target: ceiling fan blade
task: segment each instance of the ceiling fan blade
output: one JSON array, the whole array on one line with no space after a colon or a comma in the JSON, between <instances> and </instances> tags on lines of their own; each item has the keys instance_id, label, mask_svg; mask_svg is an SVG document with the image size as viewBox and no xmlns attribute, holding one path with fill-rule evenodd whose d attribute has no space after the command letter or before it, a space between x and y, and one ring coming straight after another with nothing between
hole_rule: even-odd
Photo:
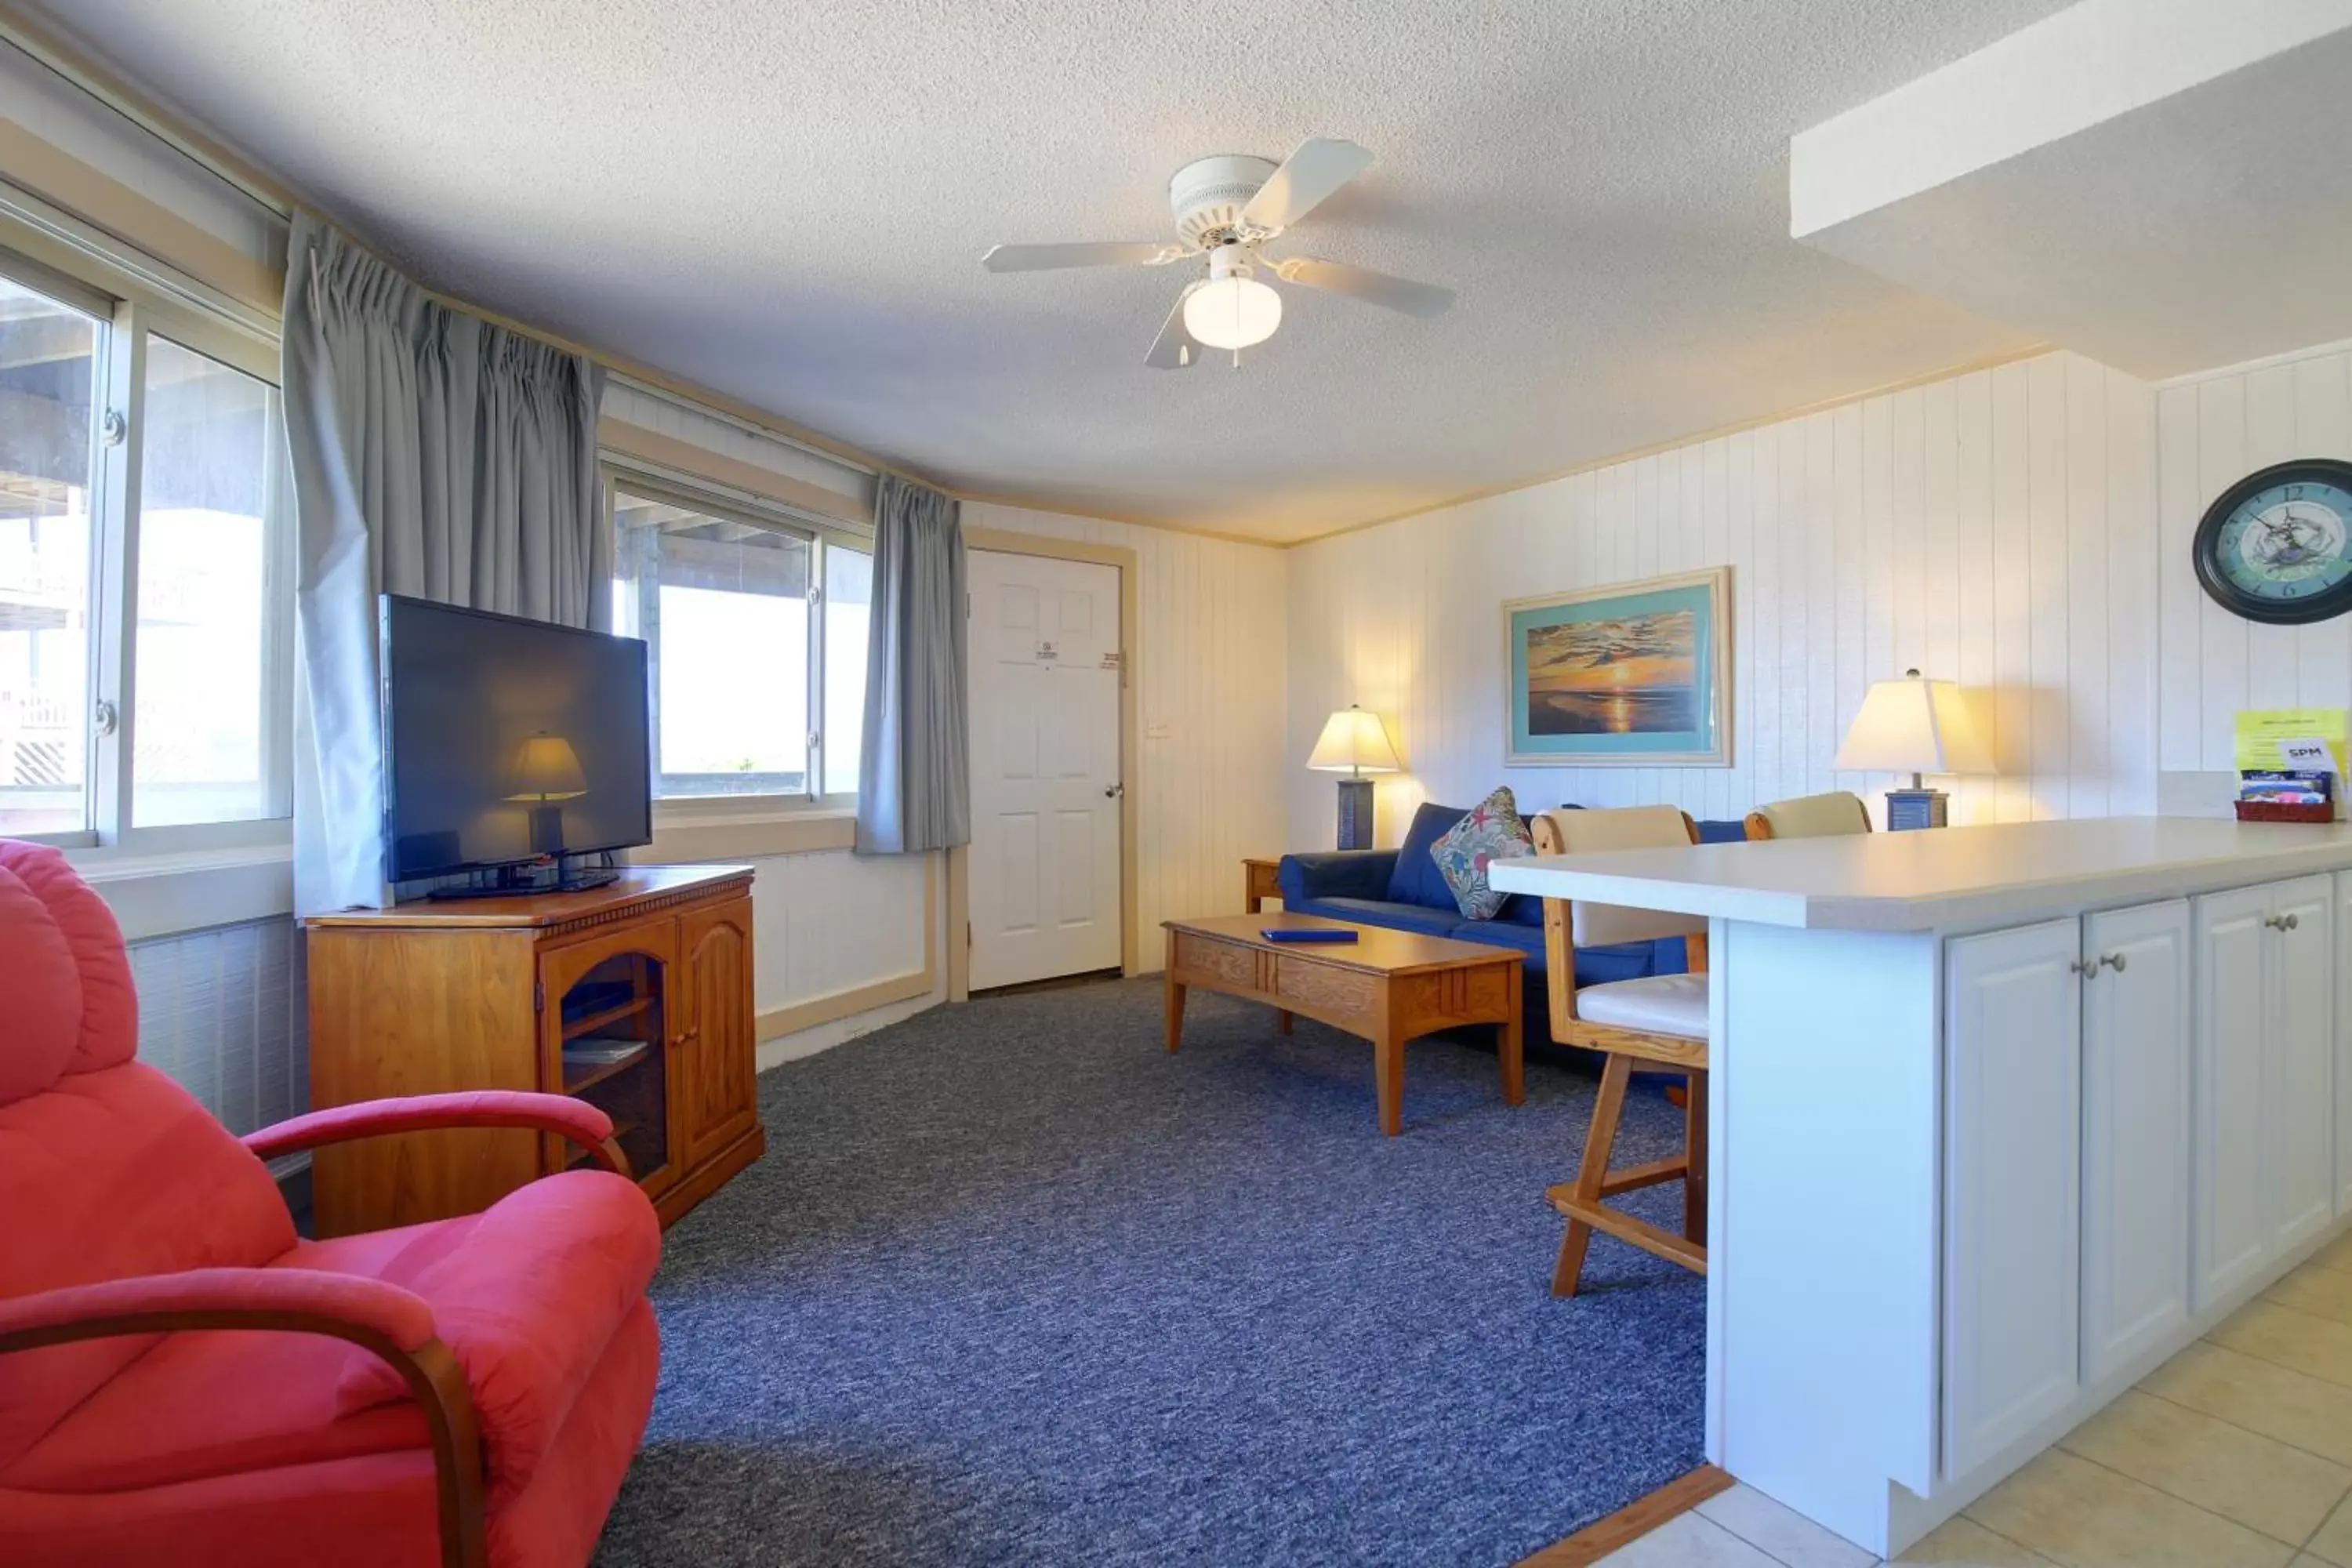
<instances>
[{"instance_id":1,"label":"ceiling fan blade","mask_svg":"<svg viewBox=\"0 0 2352 1568\"><path fill-rule=\"evenodd\" d=\"M996 273L1108 266L1159 266L1180 259L1190 253L1184 247L1160 242L1086 242L1063 244L998 245L982 258L985 268Z\"/></svg>"},{"instance_id":2,"label":"ceiling fan blade","mask_svg":"<svg viewBox=\"0 0 2352 1568\"><path fill-rule=\"evenodd\" d=\"M1279 167L1244 207L1241 221L1258 229L1279 230L1295 223L1373 163L1373 154L1349 141L1318 138L1303 142Z\"/></svg>"},{"instance_id":3,"label":"ceiling fan blade","mask_svg":"<svg viewBox=\"0 0 2352 1568\"><path fill-rule=\"evenodd\" d=\"M1283 280L1351 297L1417 317L1429 318L1443 314L1455 300L1454 290L1393 277L1371 269L1310 258L1292 258L1273 264L1273 271Z\"/></svg>"},{"instance_id":4,"label":"ceiling fan blade","mask_svg":"<svg viewBox=\"0 0 2352 1568\"><path fill-rule=\"evenodd\" d=\"M1163 327L1147 354L1145 362L1149 367L1163 369L1183 369L1199 362L1205 352L1204 346L1191 336L1183 322L1184 303L1202 284L1197 281L1189 285L1180 293Z\"/></svg>"}]
</instances>

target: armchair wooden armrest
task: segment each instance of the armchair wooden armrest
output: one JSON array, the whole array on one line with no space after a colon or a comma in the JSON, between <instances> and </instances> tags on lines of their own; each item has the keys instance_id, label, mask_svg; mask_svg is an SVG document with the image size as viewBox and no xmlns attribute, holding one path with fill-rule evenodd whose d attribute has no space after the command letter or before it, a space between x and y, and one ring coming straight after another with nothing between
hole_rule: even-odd
<instances>
[{"instance_id":1,"label":"armchair wooden armrest","mask_svg":"<svg viewBox=\"0 0 2352 1568\"><path fill-rule=\"evenodd\" d=\"M626 1157L613 1140L613 1121L602 1110L572 1096L517 1090L475 1090L376 1100L316 1110L244 1136L245 1148L264 1160L331 1143L391 1133L463 1128L520 1128L558 1134L587 1151L604 1169L627 1177L631 1174Z\"/></svg>"},{"instance_id":2,"label":"armchair wooden armrest","mask_svg":"<svg viewBox=\"0 0 2352 1568\"><path fill-rule=\"evenodd\" d=\"M264 1331L328 1335L355 1344L382 1359L400 1373L425 1418L436 1458L443 1568L483 1568L488 1559L484 1519L485 1473L477 1416L464 1371L438 1333L428 1304L412 1292L377 1279L297 1268L216 1268L109 1280L0 1300L0 1355L99 1338L196 1331Z\"/></svg>"}]
</instances>

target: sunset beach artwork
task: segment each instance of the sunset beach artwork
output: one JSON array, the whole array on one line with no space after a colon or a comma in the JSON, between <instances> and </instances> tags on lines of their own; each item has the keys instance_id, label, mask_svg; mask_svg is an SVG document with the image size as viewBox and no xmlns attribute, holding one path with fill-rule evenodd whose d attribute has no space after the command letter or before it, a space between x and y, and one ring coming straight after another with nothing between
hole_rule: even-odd
<instances>
[{"instance_id":1,"label":"sunset beach artwork","mask_svg":"<svg viewBox=\"0 0 2352 1568\"><path fill-rule=\"evenodd\" d=\"M1728 571L1719 570L1512 603L1506 606L1510 685L1510 762L1703 765L1728 761L1727 739L1719 731L1728 660L1724 613Z\"/></svg>"}]
</instances>

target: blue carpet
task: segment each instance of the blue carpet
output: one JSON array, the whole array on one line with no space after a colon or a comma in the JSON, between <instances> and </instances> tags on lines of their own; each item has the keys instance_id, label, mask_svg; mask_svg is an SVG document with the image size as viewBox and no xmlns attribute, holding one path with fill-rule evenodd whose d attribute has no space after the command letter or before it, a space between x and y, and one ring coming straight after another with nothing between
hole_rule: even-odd
<instances>
[{"instance_id":1,"label":"blue carpet","mask_svg":"<svg viewBox=\"0 0 2352 1568\"><path fill-rule=\"evenodd\" d=\"M1511 1563L1685 1472L1701 1460L1704 1282L1604 1237L1594 1240L1583 1297L1555 1301L1547 1288L1561 1226L1541 1191L1571 1173L1593 1099L1592 1077L1531 1065L1526 1106L1501 1104L1491 1051L1475 1041L1433 1038L1409 1047L1403 1136L1378 1136L1368 1047L1304 1020L1286 1040L1265 1009L1195 993L1181 1056L1160 1050L1159 984L1137 980L1005 997L933 1011L761 1078L769 1154L674 1228L653 1294L666 1342L648 1440L616 1502L595 1562L603 1568L738 1564ZM1680 1113L1638 1085L1618 1161L1660 1158L1679 1145ZM1681 1188L1670 1184L1625 1200L1657 1224L1678 1224Z\"/></svg>"}]
</instances>

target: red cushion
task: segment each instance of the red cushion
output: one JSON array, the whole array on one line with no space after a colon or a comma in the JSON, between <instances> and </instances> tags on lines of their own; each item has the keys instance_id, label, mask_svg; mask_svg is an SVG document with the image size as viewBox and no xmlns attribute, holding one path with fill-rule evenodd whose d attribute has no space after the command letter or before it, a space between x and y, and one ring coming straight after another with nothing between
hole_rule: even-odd
<instances>
[{"instance_id":1,"label":"red cushion","mask_svg":"<svg viewBox=\"0 0 2352 1568\"><path fill-rule=\"evenodd\" d=\"M37 895L7 870L0 868L0 995L9 999L7 1037L0 1042L0 1105L11 1104L50 1088L66 1071L79 1042L82 1008L82 990L66 935Z\"/></svg>"},{"instance_id":2,"label":"red cushion","mask_svg":"<svg viewBox=\"0 0 2352 1568\"><path fill-rule=\"evenodd\" d=\"M100 1071L69 1073L54 1089L0 1108L0 1299L141 1275L219 1266L264 1267L291 1247L295 1236L282 1199L267 1171L194 1100L161 1073L134 1062ZM152 1342L152 1337L122 1336L0 1356L0 1468L7 1466L50 1426Z\"/></svg>"},{"instance_id":3,"label":"red cushion","mask_svg":"<svg viewBox=\"0 0 2352 1568\"><path fill-rule=\"evenodd\" d=\"M473 1221L473 1228L452 1247L427 1234L384 1258L381 1276L421 1295L432 1308L441 1334L463 1364L477 1406L495 1501L513 1495L529 1482L621 1321L640 1302L658 1262L661 1234L652 1205L635 1184L607 1172L572 1171L540 1180L509 1194ZM373 1357L352 1355L341 1375L338 1410L347 1416L408 1395L405 1384L390 1366Z\"/></svg>"},{"instance_id":4,"label":"red cushion","mask_svg":"<svg viewBox=\"0 0 2352 1568\"><path fill-rule=\"evenodd\" d=\"M69 1072L92 1072L129 1062L135 1054L138 1032L135 990L119 925L105 901L76 874L61 850L16 840L0 839L0 874L21 884L42 904L66 942L79 986L79 1027L74 1054L65 1068ZM5 926L0 926L0 949L11 939ZM13 986L0 993L15 1003L18 995ZM0 1104L10 1098L0 1092Z\"/></svg>"}]
</instances>

